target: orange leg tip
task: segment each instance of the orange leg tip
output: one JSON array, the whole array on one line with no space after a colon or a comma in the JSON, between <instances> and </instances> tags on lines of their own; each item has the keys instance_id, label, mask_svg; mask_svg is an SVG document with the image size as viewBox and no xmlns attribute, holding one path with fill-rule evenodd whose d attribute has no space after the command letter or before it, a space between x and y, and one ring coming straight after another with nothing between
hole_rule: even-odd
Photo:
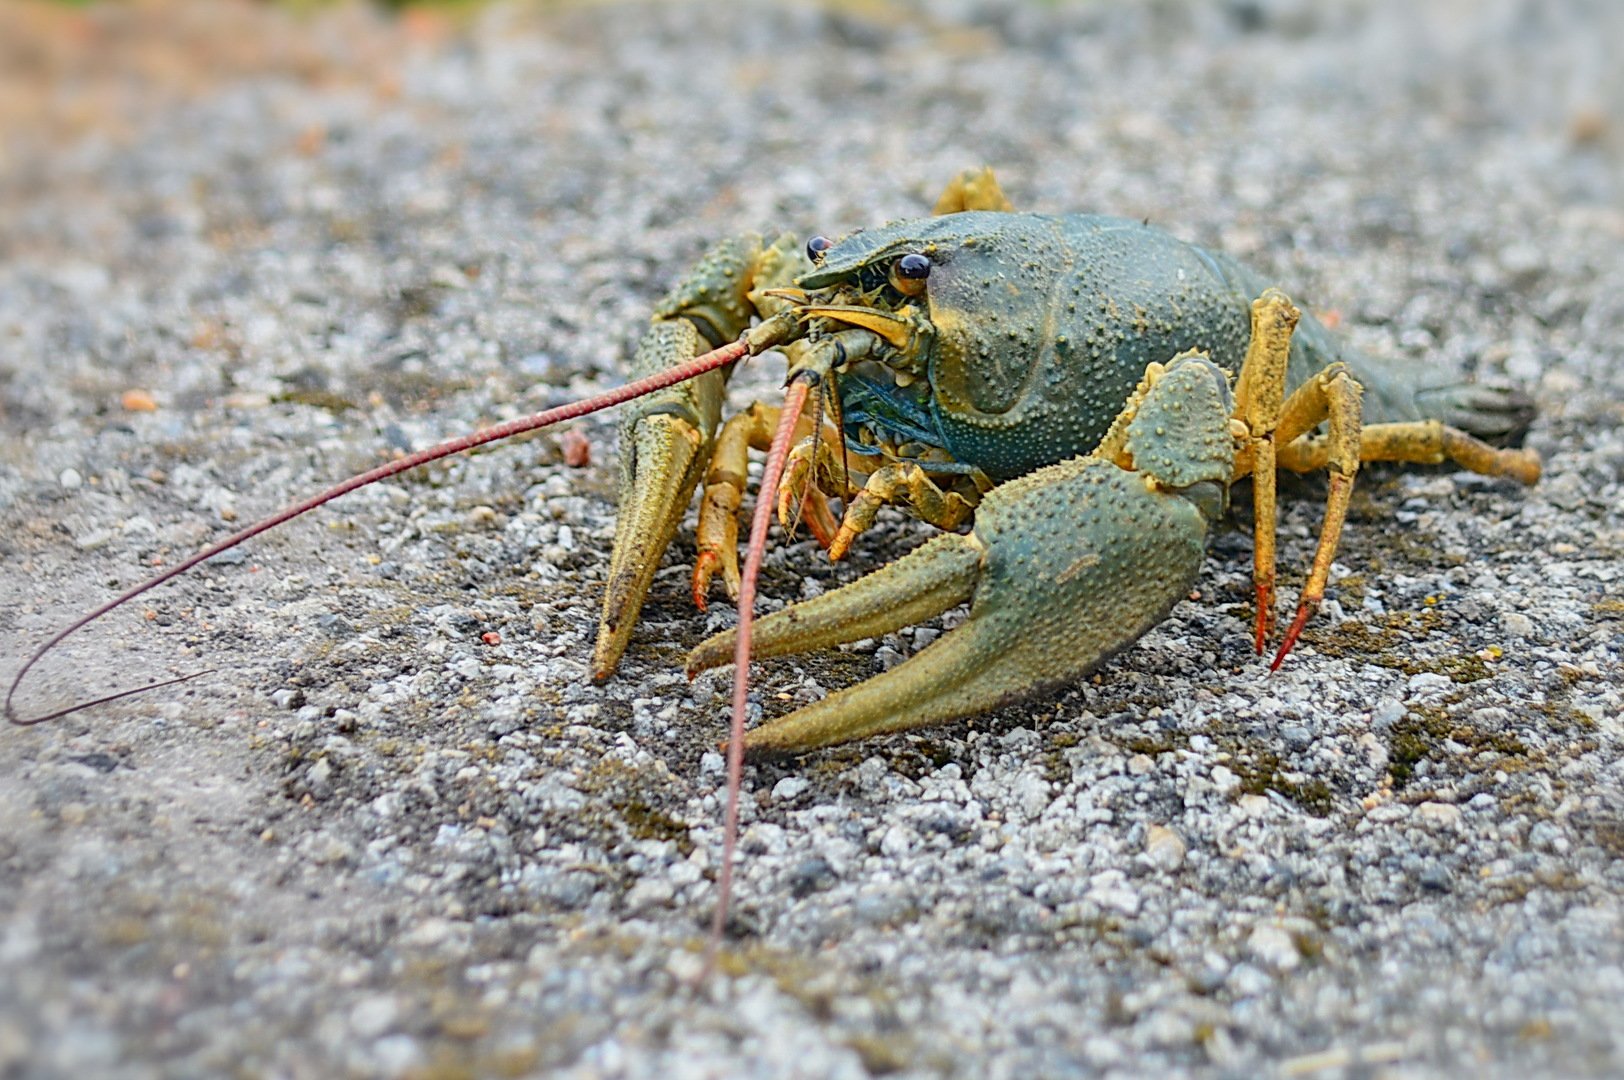
<instances>
[{"instance_id":1,"label":"orange leg tip","mask_svg":"<svg viewBox=\"0 0 1624 1080\"><path fill-rule=\"evenodd\" d=\"M830 551L839 532L839 525L835 520L822 493L813 487L809 492L803 507L806 512L806 521L814 537L825 551Z\"/></svg>"},{"instance_id":2,"label":"orange leg tip","mask_svg":"<svg viewBox=\"0 0 1624 1080\"><path fill-rule=\"evenodd\" d=\"M841 560L848 554L855 535L842 526L833 538L828 546L827 553L831 562L836 562Z\"/></svg>"},{"instance_id":3,"label":"orange leg tip","mask_svg":"<svg viewBox=\"0 0 1624 1080\"><path fill-rule=\"evenodd\" d=\"M708 610L708 593L715 570L720 564L720 558L715 552L705 551L699 554L694 567L692 579L692 595L695 606L702 614Z\"/></svg>"},{"instance_id":4,"label":"orange leg tip","mask_svg":"<svg viewBox=\"0 0 1624 1080\"><path fill-rule=\"evenodd\" d=\"M1270 666L1270 672L1277 671L1298 640L1307 622L1317 607L1318 603L1302 602Z\"/></svg>"},{"instance_id":5,"label":"orange leg tip","mask_svg":"<svg viewBox=\"0 0 1624 1080\"><path fill-rule=\"evenodd\" d=\"M1256 597L1255 638L1255 651L1257 655L1263 655L1268 634L1274 622L1274 596L1272 584L1258 581L1255 585Z\"/></svg>"}]
</instances>

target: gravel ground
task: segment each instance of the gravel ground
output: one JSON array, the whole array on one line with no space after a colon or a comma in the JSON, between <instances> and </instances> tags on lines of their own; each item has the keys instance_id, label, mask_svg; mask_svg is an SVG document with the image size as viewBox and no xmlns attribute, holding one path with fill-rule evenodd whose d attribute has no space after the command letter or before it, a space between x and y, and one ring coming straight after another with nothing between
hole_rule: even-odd
<instances>
[{"instance_id":1,"label":"gravel ground","mask_svg":"<svg viewBox=\"0 0 1624 1080\"><path fill-rule=\"evenodd\" d=\"M210 677L4 737L0 782L0 1069L5 1076L454 1076L1617 1075L1624 1067L1624 528L1624 79L1616 62L1624 6L1608 3L931 4L854 2L813 6L496 7L461 28L424 15L391 25L354 13L296 24L273 12L187 25L200 43L138 70L164 92L58 124L11 118L0 186L0 613L13 659L77 611L255 515L404 448L613 384L653 301L715 237L749 227L832 233L922 212L954 171L991 162L1020 206L1138 215L1252 261L1368 347L1527 384L1543 410L1530 438L1549 466L1536 490L1451 472L1372 471L1363 479L1326 610L1291 663L1273 677L1248 651L1248 543L1241 528L1219 535L1195 597L1084 687L957 726L750 768L738 909L723 975L690 992L719 853L723 677L683 681L681 652L734 616L685 602L690 529L679 536L620 677L599 689L584 679L613 524L614 420L585 423L592 463L569 468L557 433L419 472L268 537L75 639L25 695L40 704L207 664ZM807 661L766 664L758 691L770 710L867 676L924 643L942 624ZM835 570L804 540L769 556L765 607L852 578L925 535L894 517ZM1285 565L1306 567L1321 486L1304 482L1287 508ZM209 34L272 57L240 76L209 68ZM737 382L739 403L772 384L771 364Z\"/></svg>"}]
</instances>

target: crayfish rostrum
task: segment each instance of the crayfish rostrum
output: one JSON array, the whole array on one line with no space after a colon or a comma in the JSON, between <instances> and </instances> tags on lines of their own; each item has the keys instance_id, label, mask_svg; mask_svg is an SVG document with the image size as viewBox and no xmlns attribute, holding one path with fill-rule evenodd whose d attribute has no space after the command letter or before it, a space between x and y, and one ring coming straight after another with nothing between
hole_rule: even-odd
<instances>
[{"instance_id":1,"label":"crayfish rostrum","mask_svg":"<svg viewBox=\"0 0 1624 1080\"><path fill-rule=\"evenodd\" d=\"M619 518L593 669L600 680L614 673L660 559L703 480L693 595L702 607L717 572L740 604L739 628L702 642L688 658L689 673L736 661L730 773L735 792L744 749L795 751L962 717L1083 677L1158 622L1189 590L1235 479L1252 476L1255 510L1256 646L1261 653L1274 621L1276 470L1328 470L1331 480L1319 542L1294 619L1274 657L1278 666L1323 595L1356 472L1363 461L1444 462L1533 484L1541 470L1535 454L1515 448L1533 413L1520 392L1451 381L1441 373L1357 354L1240 265L1135 220L1014 213L989 170L966 172L949 185L931 218L894 223L839 239L742 236L718 243L662 302L634 360L638 381L597 398L492 428L370 471L239 532L84 617L39 649L12 683L61 638L114 607L231 546L349 490L462 449L636 399L624 415ZM885 505L904 506L947 532L870 576L752 623L754 588L770 514L806 524L837 559ZM969 601L968 619L898 667L743 734L748 658L822 648L895 630ZM787 400L721 419L726 379L738 360L776 347L788 357ZM737 526L750 449L769 450L745 565L739 569ZM721 890L724 906L731 859L724 857Z\"/></svg>"}]
</instances>

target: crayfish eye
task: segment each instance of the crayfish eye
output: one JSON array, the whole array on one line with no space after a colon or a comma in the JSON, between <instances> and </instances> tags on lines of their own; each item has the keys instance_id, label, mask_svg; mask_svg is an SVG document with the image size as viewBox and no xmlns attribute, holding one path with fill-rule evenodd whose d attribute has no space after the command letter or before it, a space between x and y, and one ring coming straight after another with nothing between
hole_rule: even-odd
<instances>
[{"instance_id":1,"label":"crayfish eye","mask_svg":"<svg viewBox=\"0 0 1624 1080\"><path fill-rule=\"evenodd\" d=\"M890 277L892 286L907 296L917 296L923 293L932 265L931 260L921 253L909 253L900 257L892 264Z\"/></svg>"},{"instance_id":2,"label":"crayfish eye","mask_svg":"<svg viewBox=\"0 0 1624 1080\"><path fill-rule=\"evenodd\" d=\"M806 246L806 253L808 260L814 264L820 263L824 254L834 246L833 241L823 235L815 235L808 240Z\"/></svg>"}]
</instances>

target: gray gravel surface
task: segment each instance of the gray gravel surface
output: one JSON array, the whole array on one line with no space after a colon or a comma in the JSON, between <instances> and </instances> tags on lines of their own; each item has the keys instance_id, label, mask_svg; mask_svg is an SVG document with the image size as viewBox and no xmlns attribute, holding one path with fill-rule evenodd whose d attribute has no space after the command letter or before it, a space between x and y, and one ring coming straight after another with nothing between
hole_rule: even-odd
<instances>
[{"instance_id":1,"label":"gray gravel surface","mask_svg":"<svg viewBox=\"0 0 1624 1080\"><path fill-rule=\"evenodd\" d=\"M592 463L571 469L553 432L360 493L134 605L61 650L25 697L39 705L207 664L215 675L2 738L0 801L0 1073L9 1076L462 1076L1615 1075L1624 1069L1624 530L1624 75L1624 5L1248 1L1211 5L873 3L489 9L467 28L367 57L379 74L330 78L375 24L350 20L323 69L224 80L143 114L131 134L38 141L0 174L0 615L12 664L67 617L255 515L403 448L612 385L655 299L717 236L752 227L829 233L923 212L957 169L991 162L1020 206L1141 216L1250 260L1368 347L1528 385L1543 411L1530 437L1549 469L1535 490L1447 471L1373 471L1363 480L1326 609L1292 662L1272 677L1248 649L1248 539L1220 534L1193 599L1084 687L972 722L749 768L739 899L723 975L690 992L719 856L724 675L684 682L681 653L734 615L685 601L691 529L679 535L620 676L600 689L584 678L613 524L614 420L584 422ZM819 658L764 665L757 692L769 712L874 673L928 641L942 622ZM898 516L834 569L804 540L769 556L764 608L852 579L925 535ZM1294 486L1282 539L1288 568L1307 565L1322 486ZM739 404L773 385L763 363L735 385Z\"/></svg>"}]
</instances>

